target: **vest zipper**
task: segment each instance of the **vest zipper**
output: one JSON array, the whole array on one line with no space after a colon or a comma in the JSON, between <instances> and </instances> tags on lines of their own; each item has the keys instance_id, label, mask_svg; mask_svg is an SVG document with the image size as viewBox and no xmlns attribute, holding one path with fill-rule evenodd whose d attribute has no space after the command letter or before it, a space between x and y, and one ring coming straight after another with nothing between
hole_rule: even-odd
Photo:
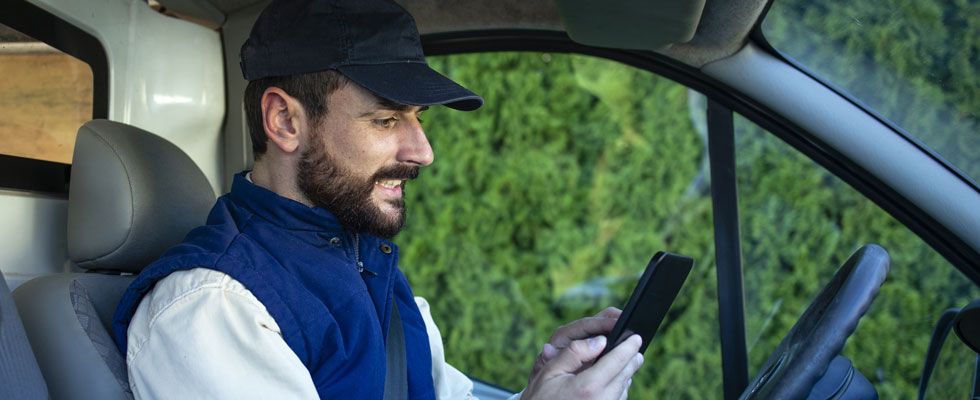
<instances>
[{"instance_id":1,"label":"vest zipper","mask_svg":"<svg viewBox=\"0 0 980 400\"><path fill-rule=\"evenodd\" d=\"M355 263L357 267L359 273L363 272L364 268L363 269L363 264L360 260L359 255L359 235L356 233L354 233L354 251Z\"/></svg>"},{"instance_id":2,"label":"vest zipper","mask_svg":"<svg viewBox=\"0 0 980 400\"><path fill-rule=\"evenodd\" d=\"M366 272L374 276L378 276L378 274L372 271L365 268L362 261L360 260L359 253L359 235L356 233L354 233L354 253L356 266L359 273L363 273Z\"/></svg>"}]
</instances>

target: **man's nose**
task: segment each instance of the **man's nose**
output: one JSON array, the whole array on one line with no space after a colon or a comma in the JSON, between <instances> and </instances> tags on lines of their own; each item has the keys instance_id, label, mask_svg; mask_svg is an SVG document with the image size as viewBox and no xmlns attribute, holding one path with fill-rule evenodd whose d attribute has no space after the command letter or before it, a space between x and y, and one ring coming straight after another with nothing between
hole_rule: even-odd
<instances>
[{"instance_id":1,"label":"man's nose","mask_svg":"<svg viewBox=\"0 0 980 400\"><path fill-rule=\"evenodd\" d=\"M434 153L424 131L421 126L420 122L416 120L410 120L407 125L407 131L403 133L398 154L396 155L397 161L407 163L415 164L419 166L425 166L431 164L434 159Z\"/></svg>"}]
</instances>

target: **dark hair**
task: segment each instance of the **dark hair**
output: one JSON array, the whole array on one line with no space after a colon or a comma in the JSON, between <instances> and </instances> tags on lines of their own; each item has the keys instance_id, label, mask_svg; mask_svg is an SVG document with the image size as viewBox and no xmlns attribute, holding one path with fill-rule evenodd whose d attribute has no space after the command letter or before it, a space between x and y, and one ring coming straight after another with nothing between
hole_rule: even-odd
<instances>
[{"instance_id":1,"label":"dark hair","mask_svg":"<svg viewBox=\"0 0 980 400\"><path fill-rule=\"evenodd\" d=\"M244 94L244 105L248 128L251 139L254 159L258 160L267 150L267 138L264 131L261 104L262 94L270 87L278 87L299 101L306 111L310 125L317 125L327 113L327 100L329 95L348 82L347 78L335 69L316 72L285 76L268 77L255 80L249 82Z\"/></svg>"}]
</instances>

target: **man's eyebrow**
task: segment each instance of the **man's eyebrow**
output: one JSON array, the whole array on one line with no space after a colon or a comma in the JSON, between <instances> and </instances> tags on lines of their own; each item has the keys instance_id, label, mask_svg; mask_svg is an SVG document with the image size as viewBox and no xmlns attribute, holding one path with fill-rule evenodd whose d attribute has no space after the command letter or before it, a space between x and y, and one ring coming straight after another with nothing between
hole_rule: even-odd
<instances>
[{"instance_id":1,"label":"man's eyebrow","mask_svg":"<svg viewBox=\"0 0 980 400\"><path fill-rule=\"evenodd\" d=\"M401 112L406 111L410 109L415 106L400 103L375 95L375 100L378 107L377 109L366 112L361 115L363 117L369 116L378 110L391 110ZM419 112L427 110L430 106L422 106L419 110Z\"/></svg>"},{"instance_id":2,"label":"man's eyebrow","mask_svg":"<svg viewBox=\"0 0 980 400\"><path fill-rule=\"evenodd\" d=\"M398 111L406 111L413 106L399 103L388 99L376 96L377 103L382 109Z\"/></svg>"}]
</instances>

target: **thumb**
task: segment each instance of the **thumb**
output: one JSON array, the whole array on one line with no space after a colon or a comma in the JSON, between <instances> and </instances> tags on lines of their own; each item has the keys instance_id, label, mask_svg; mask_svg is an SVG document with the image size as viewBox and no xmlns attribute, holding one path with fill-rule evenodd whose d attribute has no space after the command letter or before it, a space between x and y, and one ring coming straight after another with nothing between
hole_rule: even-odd
<instances>
[{"instance_id":1,"label":"thumb","mask_svg":"<svg viewBox=\"0 0 980 400\"><path fill-rule=\"evenodd\" d=\"M573 374L578 372L583 366L592 362L598 357L606 346L607 339L604 335L599 335L588 339L572 341L568 346L560 351L546 366L543 372L546 375L552 376L564 374Z\"/></svg>"}]
</instances>

